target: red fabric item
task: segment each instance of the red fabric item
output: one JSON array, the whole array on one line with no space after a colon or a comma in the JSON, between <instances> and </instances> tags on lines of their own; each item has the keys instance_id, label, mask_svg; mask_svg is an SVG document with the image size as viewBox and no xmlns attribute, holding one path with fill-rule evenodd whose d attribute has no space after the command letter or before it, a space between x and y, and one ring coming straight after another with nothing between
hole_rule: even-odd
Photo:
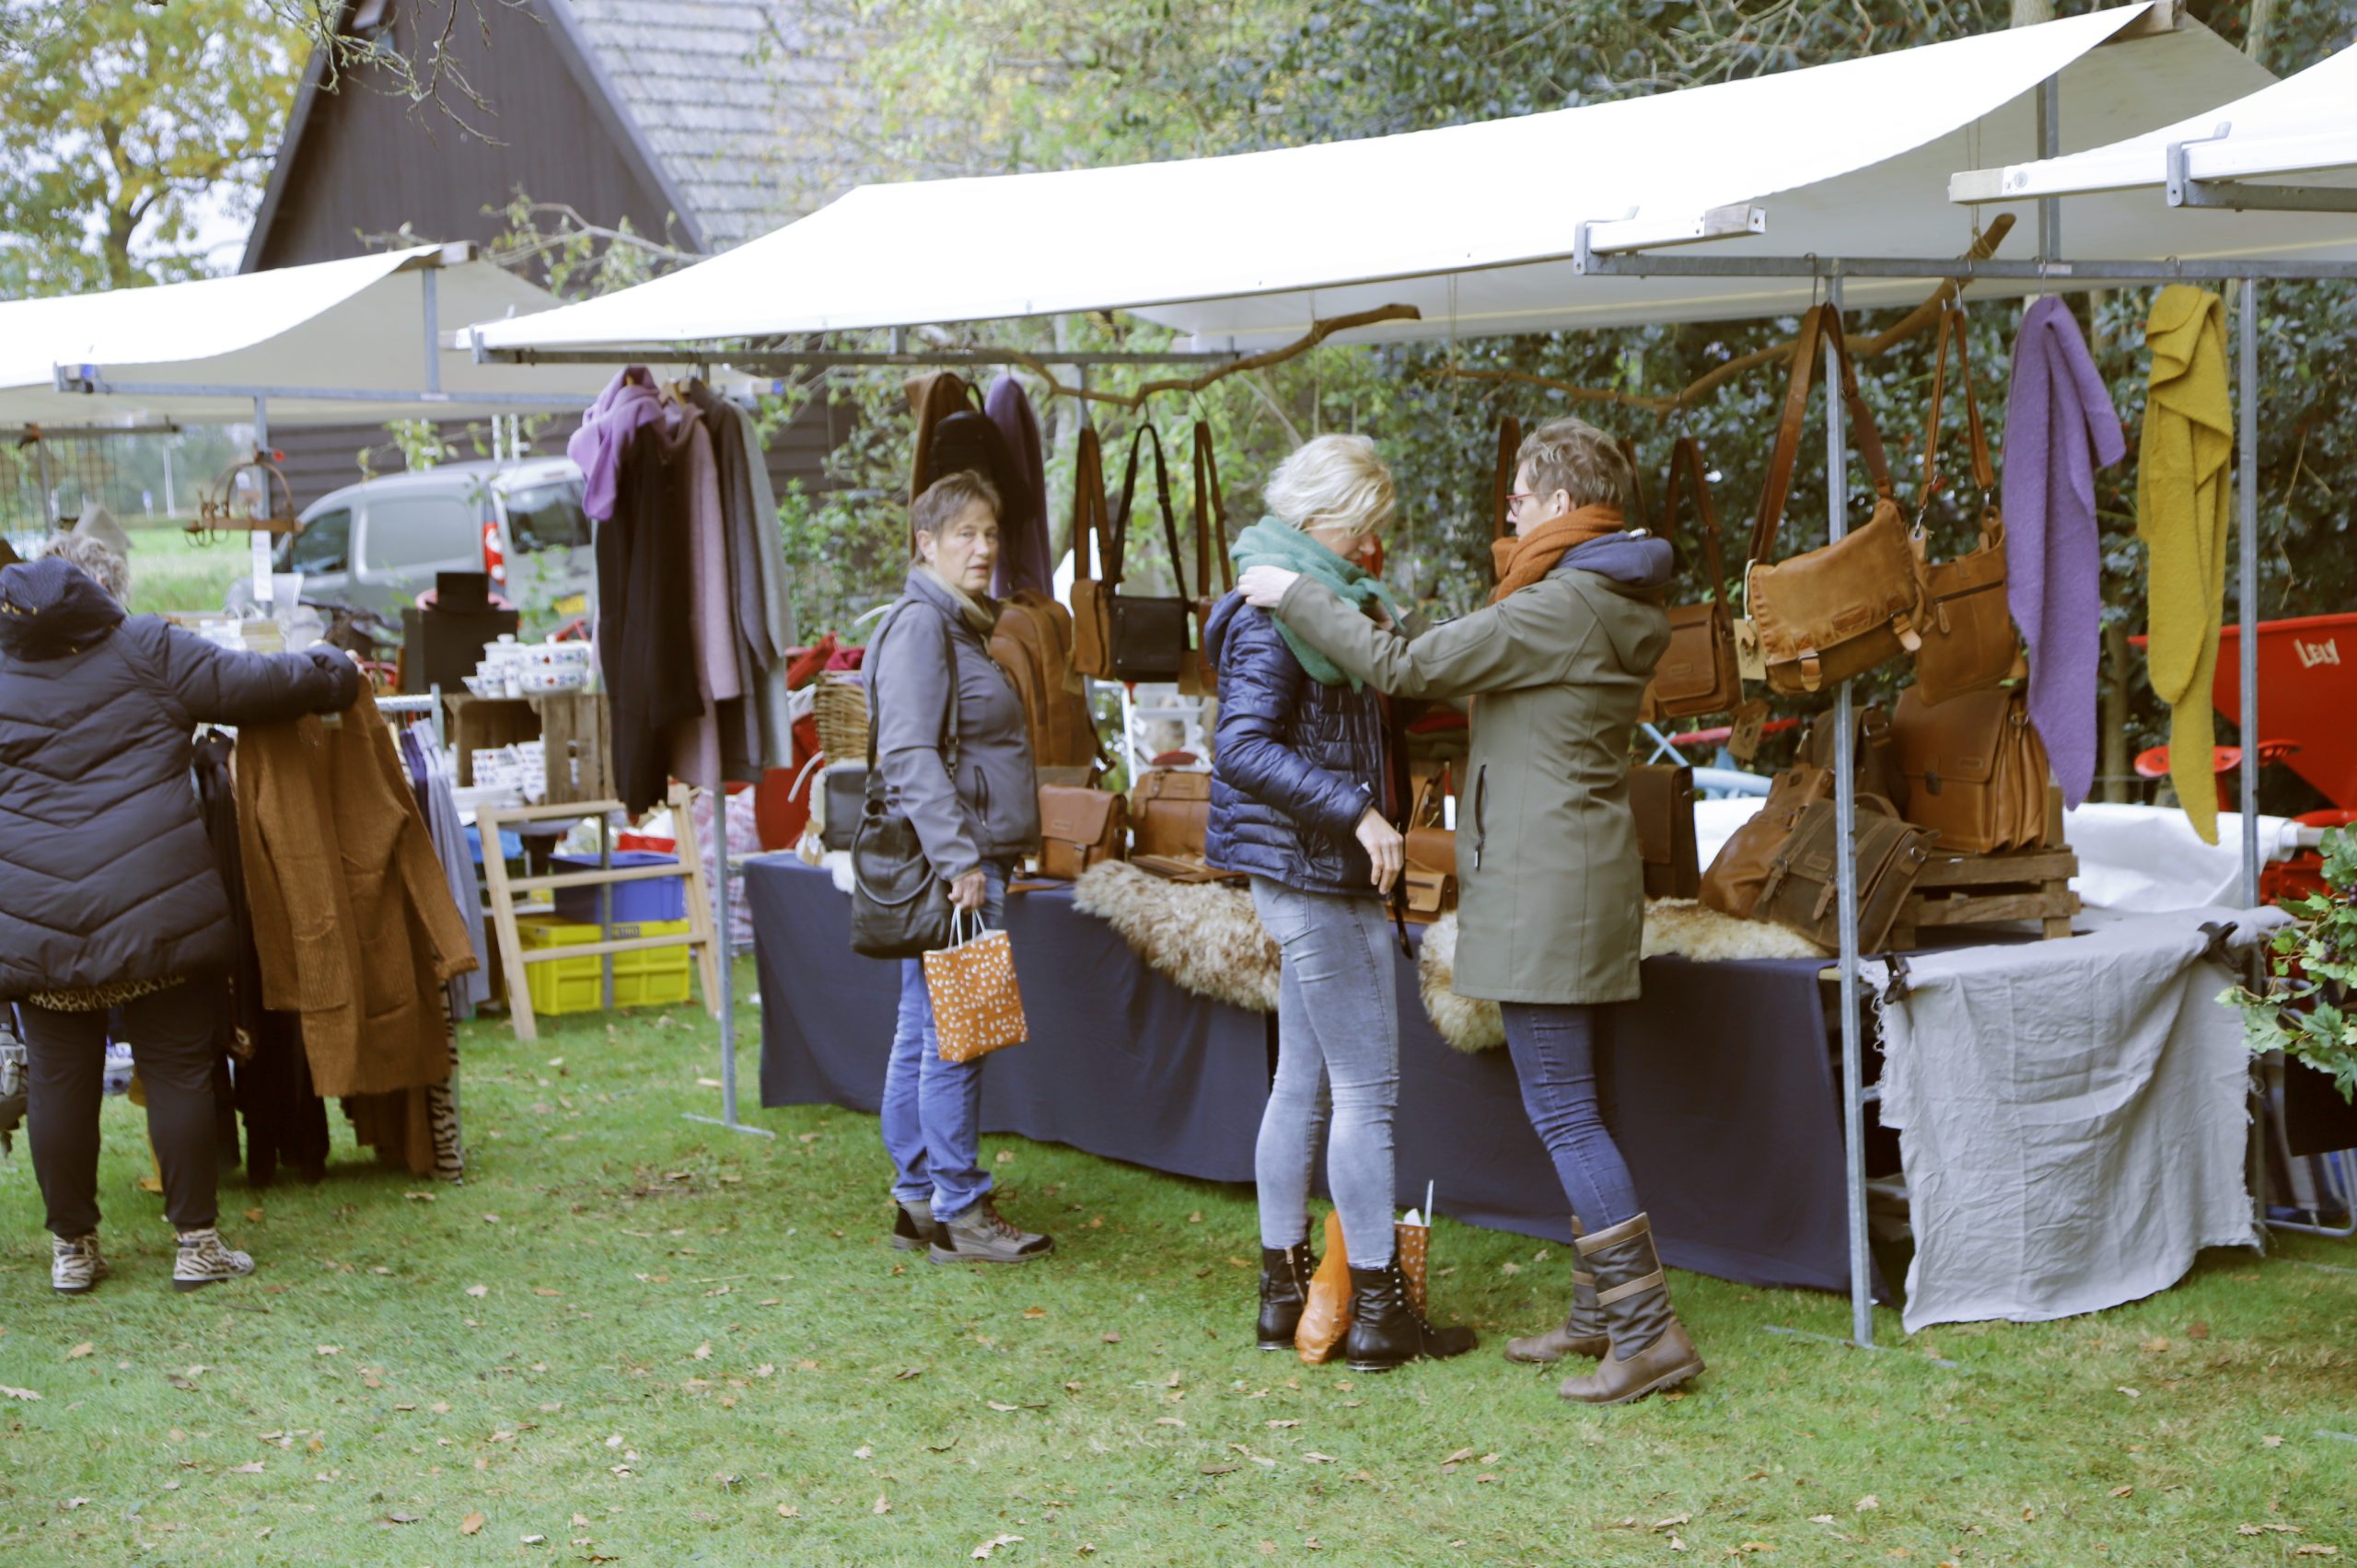
<instances>
[{"instance_id":1,"label":"red fabric item","mask_svg":"<svg viewBox=\"0 0 2357 1568\"><path fill-rule=\"evenodd\" d=\"M809 647L789 651L788 658L787 683L790 690L797 690L810 683L823 670L830 667L830 662L838 648L837 639L830 633L821 642Z\"/></svg>"},{"instance_id":2,"label":"red fabric item","mask_svg":"<svg viewBox=\"0 0 2357 1568\"><path fill-rule=\"evenodd\" d=\"M862 668L865 646L837 647L829 659L825 668L830 671L856 671Z\"/></svg>"}]
</instances>

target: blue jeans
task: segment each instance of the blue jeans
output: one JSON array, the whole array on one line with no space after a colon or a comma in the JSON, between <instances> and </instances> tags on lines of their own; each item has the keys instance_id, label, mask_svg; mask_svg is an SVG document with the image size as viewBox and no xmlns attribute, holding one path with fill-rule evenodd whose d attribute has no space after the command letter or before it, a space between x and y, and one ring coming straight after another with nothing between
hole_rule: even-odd
<instances>
[{"instance_id":1,"label":"blue jeans","mask_svg":"<svg viewBox=\"0 0 2357 1568\"><path fill-rule=\"evenodd\" d=\"M1388 929L1380 900L1300 891L1256 875L1250 882L1261 925L1282 949L1278 1062L1256 1144L1256 1173L1263 1247L1283 1249L1304 1238L1312 1162L1330 1102L1332 1121L1327 1157L1328 1183L1341 1221L1349 1263L1373 1269L1391 1261L1394 1247L1394 1121L1399 1087L1399 1021Z\"/></svg>"},{"instance_id":2,"label":"blue jeans","mask_svg":"<svg viewBox=\"0 0 2357 1568\"><path fill-rule=\"evenodd\" d=\"M922 961L903 960L898 1016L880 1107L882 1140L896 1167L894 1197L902 1203L930 1202L935 1219L945 1220L964 1212L992 1190L993 1183L979 1160L979 1105L982 1058L958 1063L942 1060ZM992 930L1004 928L1009 865L986 862L983 923Z\"/></svg>"},{"instance_id":3,"label":"blue jeans","mask_svg":"<svg viewBox=\"0 0 2357 1568\"><path fill-rule=\"evenodd\" d=\"M1587 1005L1538 1005L1502 1003L1504 1024L1527 1116L1548 1151L1573 1214L1589 1233L1609 1228L1642 1213L1631 1175L1605 1121L1600 1106L1596 1064L1595 1036L1597 1009Z\"/></svg>"}]
</instances>

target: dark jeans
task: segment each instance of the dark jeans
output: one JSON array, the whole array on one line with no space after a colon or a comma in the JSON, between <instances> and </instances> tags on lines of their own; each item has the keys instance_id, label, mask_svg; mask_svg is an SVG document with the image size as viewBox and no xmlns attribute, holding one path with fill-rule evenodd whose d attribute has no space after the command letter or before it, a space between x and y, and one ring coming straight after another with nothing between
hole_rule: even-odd
<instances>
[{"instance_id":1,"label":"dark jeans","mask_svg":"<svg viewBox=\"0 0 2357 1568\"><path fill-rule=\"evenodd\" d=\"M1596 1066L1596 1029L1598 1009L1588 1005L1515 1004L1501 1004L1504 1028L1528 1118L1550 1154L1574 1215L1589 1233L1609 1228L1642 1213L1631 1176L1602 1115Z\"/></svg>"},{"instance_id":2,"label":"dark jeans","mask_svg":"<svg viewBox=\"0 0 2357 1568\"><path fill-rule=\"evenodd\" d=\"M215 1085L216 983L192 979L168 990L134 1000L121 1007L121 1036L128 1040L144 1086L150 1134L165 1189L167 1215L179 1231L210 1227L217 1220ZM51 1231L64 1238L93 1233L100 1218L97 1197L102 1079L110 1014L104 1011L63 1014L27 1004L22 1006L28 1058L28 1136Z\"/></svg>"}]
</instances>

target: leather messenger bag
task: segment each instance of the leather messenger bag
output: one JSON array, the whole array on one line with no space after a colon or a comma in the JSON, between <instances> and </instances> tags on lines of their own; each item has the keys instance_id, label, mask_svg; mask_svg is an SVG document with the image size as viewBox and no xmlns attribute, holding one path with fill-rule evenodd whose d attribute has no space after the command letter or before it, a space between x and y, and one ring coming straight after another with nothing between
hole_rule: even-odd
<instances>
[{"instance_id":1,"label":"leather messenger bag","mask_svg":"<svg viewBox=\"0 0 2357 1568\"><path fill-rule=\"evenodd\" d=\"M1700 880L1699 898L1706 906L1736 918L1753 918L1761 890L1776 858L1807 805L1832 797L1836 786L1832 772L1803 761L1776 776L1761 809L1743 821L1729 837Z\"/></svg>"},{"instance_id":2,"label":"leather messenger bag","mask_svg":"<svg viewBox=\"0 0 2357 1568\"><path fill-rule=\"evenodd\" d=\"M1204 853L1210 810L1210 773L1178 770L1155 770L1142 773L1132 793L1132 810L1134 855L1201 861Z\"/></svg>"},{"instance_id":3,"label":"leather messenger bag","mask_svg":"<svg viewBox=\"0 0 2357 1568\"><path fill-rule=\"evenodd\" d=\"M1909 784L1904 814L1910 822L1936 831L1941 850L1972 855L2035 847L2045 840L2049 760L2020 692L2003 688L1971 691L1933 707L1912 687L1902 692L1891 725L1898 766Z\"/></svg>"},{"instance_id":4,"label":"leather messenger bag","mask_svg":"<svg viewBox=\"0 0 2357 1568\"><path fill-rule=\"evenodd\" d=\"M1772 864L1759 898L1755 916L1794 931L1830 951L1840 947L1837 870L1840 850L1835 801L1819 799L1806 805ZM1921 874L1935 834L1901 820L1888 802L1869 794L1856 797L1855 855L1860 951L1882 951L1905 900Z\"/></svg>"},{"instance_id":5,"label":"leather messenger bag","mask_svg":"<svg viewBox=\"0 0 2357 1568\"><path fill-rule=\"evenodd\" d=\"M1917 691L1922 702L1935 706L1961 694L1994 687L2015 671L2020 649L2008 608L2005 530L1996 500L1996 477L1971 377L1964 313L1952 304L1942 311L1924 454L1922 500L1910 540L1926 596L1922 645L1916 652ZM1938 440L1950 343L1956 350L1958 385L1966 410L1971 474L1981 497L1978 548L1947 562L1931 562L1922 513L1943 481L1938 470Z\"/></svg>"},{"instance_id":6,"label":"leather messenger bag","mask_svg":"<svg viewBox=\"0 0 2357 1568\"><path fill-rule=\"evenodd\" d=\"M1042 841L1040 873L1045 877L1073 881L1094 864L1124 857L1128 803L1120 794L1094 788L1045 784L1039 789Z\"/></svg>"},{"instance_id":7,"label":"leather messenger bag","mask_svg":"<svg viewBox=\"0 0 2357 1568\"><path fill-rule=\"evenodd\" d=\"M1731 711L1742 699L1732 610L1727 600L1722 534L1710 493L1699 442L1682 436L1675 443L1660 522L1665 538L1676 528L1680 494L1690 492L1711 598L1701 603L1669 609L1670 640L1645 694L1642 717L1648 722Z\"/></svg>"},{"instance_id":8,"label":"leather messenger bag","mask_svg":"<svg viewBox=\"0 0 2357 1568\"><path fill-rule=\"evenodd\" d=\"M1448 774L1445 768L1441 774L1426 781L1420 788L1404 833L1402 880L1403 916L1410 923L1429 924L1457 906L1456 841L1454 830L1445 826L1444 802L1448 793Z\"/></svg>"},{"instance_id":9,"label":"leather messenger bag","mask_svg":"<svg viewBox=\"0 0 2357 1568\"><path fill-rule=\"evenodd\" d=\"M1771 690L1784 695L1816 694L1920 646L1922 588L1908 531L1893 495L1887 459L1870 412L1861 397L1837 309L1828 303L1805 315L1747 568L1746 600ZM1791 490L1809 389L1822 343L1833 344L1844 401L1877 496L1869 521L1826 546L1778 562L1770 561Z\"/></svg>"},{"instance_id":10,"label":"leather messenger bag","mask_svg":"<svg viewBox=\"0 0 2357 1568\"><path fill-rule=\"evenodd\" d=\"M1689 766L1638 765L1630 769L1630 797L1643 865L1644 891L1647 898L1692 899L1698 896L1701 881L1694 810L1692 771Z\"/></svg>"}]
</instances>

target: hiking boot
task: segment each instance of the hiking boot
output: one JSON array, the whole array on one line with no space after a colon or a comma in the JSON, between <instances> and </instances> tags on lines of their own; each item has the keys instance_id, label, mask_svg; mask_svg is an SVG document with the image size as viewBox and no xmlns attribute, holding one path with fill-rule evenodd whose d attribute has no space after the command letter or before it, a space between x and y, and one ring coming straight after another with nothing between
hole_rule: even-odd
<instances>
[{"instance_id":1,"label":"hiking boot","mask_svg":"<svg viewBox=\"0 0 2357 1568\"><path fill-rule=\"evenodd\" d=\"M96 1283L109 1276L110 1271L101 1255L95 1232L75 1238L52 1237L52 1290L61 1295L77 1295L90 1293Z\"/></svg>"},{"instance_id":2,"label":"hiking boot","mask_svg":"<svg viewBox=\"0 0 2357 1568\"><path fill-rule=\"evenodd\" d=\"M1052 1251L1054 1240L1046 1235L1024 1232L997 1214L992 1195L986 1194L962 1213L935 1222L929 1251L930 1261L939 1264L972 1262L1027 1263Z\"/></svg>"},{"instance_id":3,"label":"hiking boot","mask_svg":"<svg viewBox=\"0 0 2357 1568\"><path fill-rule=\"evenodd\" d=\"M1601 1307L1596 1303L1596 1276L1579 1261L1574 1261L1572 1307L1563 1324L1538 1334L1510 1340L1504 1355L1511 1362L1531 1365L1549 1365L1569 1356L1600 1360L1611 1347ZM1571 1223L1575 1243L1585 1233L1575 1216Z\"/></svg>"},{"instance_id":4,"label":"hiking boot","mask_svg":"<svg viewBox=\"0 0 2357 1568\"><path fill-rule=\"evenodd\" d=\"M1673 1312L1646 1215L1641 1214L1606 1231L1579 1238L1575 1244L1583 1260L1593 1267L1611 1346L1592 1375L1566 1379L1558 1390L1564 1400L1595 1404L1620 1404L1680 1384L1704 1370L1703 1362Z\"/></svg>"},{"instance_id":5,"label":"hiking boot","mask_svg":"<svg viewBox=\"0 0 2357 1568\"><path fill-rule=\"evenodd\" d=\"M178 1292L192 1292L206 1285L252 1274L255 1265L252 1257L225 1246L216 1229L210 1227L178 1233L179 1245L172 1286Z\"/></svg>"},{"instance_id":6,"label":"hiking boot","mask_svg":"<svg viewBox=\"0 0 2357 1568\"><path fill-rule=\"evenodd\" d=\"M1473 1350L1478 1339L1471 1330L1460 1327L1436 1329L1411 1305L1408 1283L1395 1259L1376 1269L1350 1268L1352 1294L1350 1323L1343 1350L1350 1369L1360 1372L1385 1372L1419 1358L1445 1359Z\"/></svg>"},{"instance_id":7,"label":"hiking boot","mask_svg":"<svg viewBox=\"0 0 2357 1568\"><path fill-rule=\"evenodd\" d=\"M1262 1249L1257 1344L1261 1351L1289 1351L1295 1348L1296 1330L1306 1302L1309 1282L1318 1264L1306 1237L1288 1249Z\"/></svg>"},{"instance_id":8,"label":"hiking boot","mask_svg":"<svg viewBox=\"0 0 2357 1568\"><path fill-rule=\"evenodd\" d=\"M935 1230L929 1199L911 1202L896 1202L896 1216L891 1238L893 1248L901 1250L916 1250L926 1247L934 1240Z\"/></svg>"}]
</instances>

